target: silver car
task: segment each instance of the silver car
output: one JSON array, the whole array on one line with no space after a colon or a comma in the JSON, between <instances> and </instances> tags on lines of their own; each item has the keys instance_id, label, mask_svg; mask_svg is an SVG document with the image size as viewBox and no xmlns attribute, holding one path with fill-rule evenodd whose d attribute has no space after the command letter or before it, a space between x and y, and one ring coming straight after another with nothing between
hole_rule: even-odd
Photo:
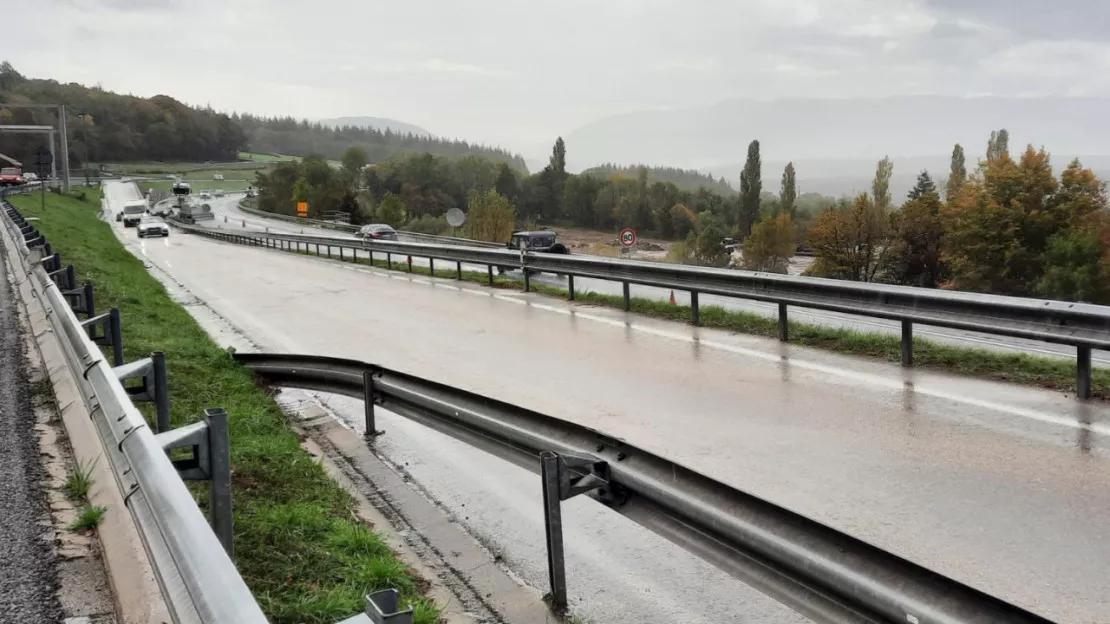
<instances>
[{"instance_id":1,"label":"silver car","mask_svg":"<svg viewBox=\"0 0 1110 624\"><path fill-rule=\"evenodd\" d=\"M362 227L354 235L359 238L363 238L373 240L383 240L398 241L398 235L394 228L386 224L370 224Z\"/></svg>"},{"instance_id":2,"label":"silver car","mask_svg":"<svg viewBox=\"0 0 1110 624\"><path fill-rule=\"evenodd\" d=\"M169 236L170 230L169 226L161 217L155 216L147 216L142 218L138 226L138 234L139 238L143 238L151 236Z\"/></svg>"}]
</instances>

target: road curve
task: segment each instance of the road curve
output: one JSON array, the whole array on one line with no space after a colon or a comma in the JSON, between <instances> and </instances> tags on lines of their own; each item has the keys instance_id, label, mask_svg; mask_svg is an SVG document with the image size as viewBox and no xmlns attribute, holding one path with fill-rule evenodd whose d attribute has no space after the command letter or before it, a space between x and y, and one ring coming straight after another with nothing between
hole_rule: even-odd
<instances>
[{"instance_id":1,"label":"road curve","mask_svg":"<svg viewBox=\"0 0 1110 624\"><path fill-rule=\"evenodd\" d=\"M1076 355L1073 347L1011 337L997 336L962 330L921 325L914 325L915 335L942 344L1009 352L1017 352L1075 360ZM239 195L208 201L217 217L214 221L200 223L205 226L229 229L299 233L347 238L355 238L351 234L296 224L262 217L238 209ZM791 320L804 323L898 336L901 331L900 322L835 312L792 307L790 311ZM778 304L709 295L701 295L699 303L703 306L714 306L772 317L777 316ZM619 296L623 293L621 284L617 282L584 278L577 278L576 289L582 292L588 291ZM631 295L666 302L672 294L669 290L637 285L631 285ZM1094 366L1110 366L1110 352L1095 350L1091 356ZM535 281L565 288L566 280L555 276L541 275ZM684 291L674 291L676 303L689 306L689 294ZM464 265L464 269L484 272L485 266ZM414 265L427 266L426 260L414 258Z\"/></svg>"}]
</instances>

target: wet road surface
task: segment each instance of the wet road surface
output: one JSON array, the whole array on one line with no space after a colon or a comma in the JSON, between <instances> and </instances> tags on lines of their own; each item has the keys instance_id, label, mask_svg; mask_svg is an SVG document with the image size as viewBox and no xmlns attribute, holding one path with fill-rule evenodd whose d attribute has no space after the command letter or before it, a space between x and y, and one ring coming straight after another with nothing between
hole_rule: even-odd
<instances>
[{"instance_id":1,"label":"wet road surface","mask_svg":"<svg viewBox=\"0 0 1110 624\"><path fill-rule=\"evenodd\" d=\"M1110 603L1106 573L1110 554L1110 410L1102 403L1080 403L1062 394L897 367L742 335L690 327L536 297L227 244L185 235L140 243L128 229L129 245L267 349L362 359L459 386L606 431L1061 622L1103 622ZM684 621L719 622L725 613L735 621L792 621L792 616L702 563L622 521L580 509L589 501L570 501L568 516L569 575L576 612L595 621L642 622L654 613L685 614ZM385 452L535 587L545 586L537 478L395 418L382 421ZM359 404L337 399L335 405L361 419Z\"/></svg>"},{"instance_id":2,"label":"wet road surface","mask_svg":"<svg viewBox=\"0 0 1110 624\"><path fill-rule=\"evenodd\" d=\"M915 336L943 344L1072 359L1076 357L1073 347L1017 338L998 336L954 329L914 325ZM199 225L241 231L246 230L297 233L355 239L352 234L299 225L246 213L238 209L239 196L209 200L217 219ZM791 307L789 314L792 321L859 331L900 336L901 326L899 322L827 311ZM731 310L754 313L773 318L777 317L777 304L702 294L699 302L701 306L715 306ZM576 278L576 289L581 292L588 291L617 296L623 295L622 283L588 278ZM670 290L637 285L631 285L632 296L667 302L672 294ZM566 288L566 279L544 274L533 278L535 282ZM1092 363L1096 366L1110 366L1110 353L1096 350L1092 355ZM676 303L688 306L690 302L689 292L673 291ZM464 265L464 270L485 272L485 265ZM413 258L414 264L427 267L427 259Z\"/></svg>"}]
</instances>

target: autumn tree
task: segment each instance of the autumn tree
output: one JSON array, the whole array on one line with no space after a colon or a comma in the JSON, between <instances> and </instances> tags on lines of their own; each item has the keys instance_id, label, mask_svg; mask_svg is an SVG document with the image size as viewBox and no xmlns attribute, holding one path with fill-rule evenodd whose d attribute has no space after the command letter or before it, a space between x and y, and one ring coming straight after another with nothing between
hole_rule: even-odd
<instances>
[{"instance_id":1,"label":"autumn tree","mask_svg":"<svg viewBox=\"0 0 1110 624\"><path fill-rule=\"evenodd\" d=\"M780 194L780 210L784 213L788 214L792 219L795 215L795 205L797 197L796 180L795 169L791 161L786 166L783 173Z\"/></svg>"},{"instance_id":2,"label":"autumn tree","mask_svg":"<svg viewBox=\"0 0 1110 624\"><path fill-rule=\"evenodd\" d=\"M950 165L950 172L946 187L946 199L950 200L955 197L959 190L967 179L967 171L964 151L961 145L957 143L953 149Z\"/></svg>"},{"instance_id":3,"label":"autumn tree","mask_svg":"<svg viewBox=\"0 0 1110 624\"><path fill-rule=\"evenodd\" d=\"M941 215L941 201L933 183L927 172L923 171L919 176L917 183L909 195L909 199L894 216L894 230L884 259L885 265L883 271L884 280L895 283L928 287L936 287L942 280L941 249L944 231Z\"/></svg>"},{"instance_id":4,"label":"autumn tree","mask_svg":"<svg viewBox=\"0 0 1110 624\"><path fill-rule=\"evenodd\" d=\"M467 230L470 236L477 240L496 242L504 242L509 240L514 228L516 216L516 211L511 202L493 189L483 194L472 190L468 206Z\"/></svg>"},{"instance_id":5,"label":"autumn tree","mask_svg":"<svg viewBox=\"0 0 1110 624\"><path fill-rule=\"evenodd\" d=\"M762 190L761 175L761 161L758 140L753 140L749 145L745 165L741 173L740 186L740 196L738 222L745 235L750 234L755 223L759 220L760 210L760 198Z\"/></svg>"},{"instance_id":6,"label":"autumn tree","mask_svg":"<svg viewBox=\"0 0 1110 624\"><path fill-rule=\"evenodd\" d=\"M766 216L753 227L752 234L744 241L743 256L743 267L752 270L786 274L790 259L797 250L797 243L795 227L789 212L783 211L778 214Z\"/></svg>"},{"instance_id":7,"label":"autumn tree","mask_svg":"<svg viewBox=\"0 0 1110 624\"><path fill-rule=\"evenodd\" d=\"M890 226L889 215L873 202L868 194L864 193L853 199L843 198L820 214L809 233L809 244L814 250L816 258L808 273L812 275L859 281L874 281L883 262L882 253L888 241Z\"/></svg>"}]
</instances>

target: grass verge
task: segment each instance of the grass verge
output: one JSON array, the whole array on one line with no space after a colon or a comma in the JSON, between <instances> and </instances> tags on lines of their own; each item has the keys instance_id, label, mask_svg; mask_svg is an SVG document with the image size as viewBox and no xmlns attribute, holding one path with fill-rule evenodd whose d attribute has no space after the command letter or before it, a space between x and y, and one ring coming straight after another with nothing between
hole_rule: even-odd
<instances>
[{"instance_id":1,"label":"grass verge","mask_svg":"<svg viewBox=\"0 0 1110 624\"><path fill-rule=\"evenodd\" d=\"M88 493L95 480L91 476L92 468L96 465L96 460L86 462L82 462L78 461L69 475L63 487L65 494L72 500L78 501L87 500Z\"/></svg>"},{"instance_id":2,"label":"grass verge","mask_svg":"<svg viewBox=\"0 0 1110 624\"><path fill-rule=\"evenodd\" d=\"M1076 375L1074 360L946 345L920 338L914 338L915 366L975 377L1069 392L1075 392ZM897 363L902 360L899 336L801 323L789 322L789 343ZM777 319L753 313L729 310L716 306L700 306L701 326L769 337L778 337ZM630 311L655 318L689 323L691 307L633 296ZM623 296L576 290L576 299L579 303L619 309L624 307ZM1110 399L1110 369L1094 368L1092 374L1092 394L1097 399ZM375 254L374 267L410 272L403 256L395 256L390 268L380 254ZM569 292L564 288L532 282L531 291L565 299ZM452 279L457 276L454 262L441 261L436 263L435 277ZM496 275L491 286L498 288L523 290L523 281ZM487 272L463 271L462 280L490 286ZM413 265L410 273L426 276L431 274L428 267ZM359 264L369 264L363 251ZM333 249L333 259L339 259L338 250ZM346 260L352 259L347 251Z\"/></svg>"},{"instance_id":3,"label":"grass verge","mask_svg":"<svg viewBox=\"0 0 1110 624\"><path fill-rule=\"evenodd\" d=\"M44 212L35 201L20 197L11 198L24 215L43 218L37 225L66 263L74 263L81 279L95 283L98 308L120 307L126 360L144 358L157 349L166 353L173 425L178 426L197 421L205 407L223 407L229 412L237 567L272 623L332 623L364 610L364 594L395 586L405 601L414 604L418 624L436 623L439 610L422 595L423 582L412 575L375 533L355 520L353 500L300 445L268 391L255 385L251 372L235 363L228 352L218 347L183 308L169 298L161 284L146 272L144 265L121 245L106 223L98 220L99 198L90 193L85 201L62 195L50 195ZM139 404L149 420L154 417L152 404ZM206 495L199 495L198 504L205 508Z\"/></svg>"}]
</instances>

